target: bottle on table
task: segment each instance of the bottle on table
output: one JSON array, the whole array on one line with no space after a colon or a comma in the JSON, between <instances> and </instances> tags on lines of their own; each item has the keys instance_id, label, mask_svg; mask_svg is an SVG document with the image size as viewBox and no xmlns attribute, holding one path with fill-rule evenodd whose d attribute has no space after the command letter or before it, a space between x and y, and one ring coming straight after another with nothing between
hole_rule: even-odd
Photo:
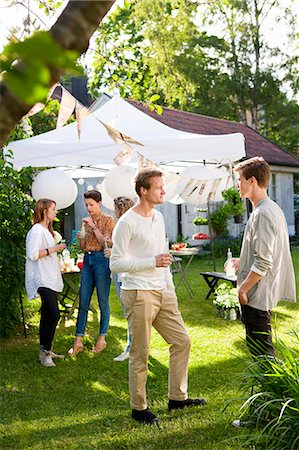
<instances>
[{"instance_id":1,"label":"bottle on table","mask_svg":"<svg viewBox=\"0 0 299 450\"><path fill-rule=\"evenodd\" d=\"M235 276L235 269L233 263L232 257L232 253L229 247L227 254L227 258L226 265L225 269L227 277L228 276Z\"/></svg>"}]
</instances>

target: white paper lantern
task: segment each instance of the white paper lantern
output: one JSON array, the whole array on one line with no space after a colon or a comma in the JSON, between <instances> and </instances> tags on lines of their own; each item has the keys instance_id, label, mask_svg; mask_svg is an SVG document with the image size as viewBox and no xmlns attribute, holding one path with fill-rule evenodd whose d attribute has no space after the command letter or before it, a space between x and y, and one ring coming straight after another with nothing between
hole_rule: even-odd
<instances>
[{"instance_id":1,"label":"white paper lantern","mask_svg":"<svg viewBox=\"0 0 299 450\"><path fill-rule=\"evenodd\" d=\"M97 184L96 189L101 193L102 199L102 205L108 209L109 209L112 211L114 211L114 203L113 199L107 192L105 184L105 182L104 180L101 184Z\"/></svg>"},{"instance_id":2,"label":"white paper lantern","mask_svg":"<svg viewBox=\"0 0 299 450\"><path fill-rule=\"evenodd\" d=\"M176 174L170 173L164 175L164 187L165 193L164 198L164 202L167 202L176 197L177 195L176 190L175 192L176 184L181 180L181 176Z\"/></svg>"},{"instance_id":3,"label":"white paper lantern","mask_svg":"<svg viewBox=\"0 0 299 450\"><path fill-rule=\"evenodd\" d=\"M116 166L111 169L105 176L105 187L107 192L110 196L113 199L121 196L125 196L133 200L136 200L137 195L134 189L134 179L136 172L134 168L130 166Z\"/></svg>"},{"instance_id":4,"label":"white paper lantern","mask_svg":"<svg viewBox=\"0 0 299 450\"><path fill-rule=\"evenodd\" d=\"M56 206L58 210L66 208L73 204L77 197L78 193L78 189L76 184L72 178L68 175L62 171L58 169L50 169L41 172L37 175L33 182L31 190L32 190L32 196L36 201L42 198L45 198L53 200L56 202Z\"/></svg>"}]
</instances>

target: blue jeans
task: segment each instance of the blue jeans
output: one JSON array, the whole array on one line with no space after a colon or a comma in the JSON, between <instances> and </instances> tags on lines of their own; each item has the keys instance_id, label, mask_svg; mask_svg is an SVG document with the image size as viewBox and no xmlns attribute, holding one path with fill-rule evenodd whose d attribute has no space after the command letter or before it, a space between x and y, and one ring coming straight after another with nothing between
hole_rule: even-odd
<instances>
[{"instance_id":1,"label":"blue jeans","mask_svg":"<svg viewBox=\"0 0 299 450\"><path fill-rule=\"evenodd\" d=\"M85 331L87 321L89 305L95 286L97 291L98 302L101 314L100 323L99 335L105 336L108 330L110 317L110 310L109 297L111 280L110 276L109 259L104 257L103 251L85 252L80 285L80 298L79 309L76 327L76 336L83 336Z\"/></svg>"}]
</instances>

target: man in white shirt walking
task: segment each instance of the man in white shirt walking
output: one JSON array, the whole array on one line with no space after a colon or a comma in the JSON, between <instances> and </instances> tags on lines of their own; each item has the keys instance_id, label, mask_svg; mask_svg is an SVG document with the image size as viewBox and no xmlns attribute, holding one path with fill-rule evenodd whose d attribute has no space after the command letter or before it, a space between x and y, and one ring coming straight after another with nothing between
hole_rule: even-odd
<instances>
[{"instance_id":1,"label":"man in white shirt walking","mask_svg":"<svg viewBox=\"0 0 299 450\"><path fill-rule=\"evenodd\" d=\"M164 220L162 214L153 208L158 204L162 204L164 194L162 172L152 169L144 169L138 173L135 183L135 189L139 197L138 203L120 218L113 232L113 244L110 262L110 267L113 272L121 273L122 288L122 301L126 309L129 325L133 338L130 352L129 371L130 402L132 409L132 418L139 422L151 425L158 422L158 418L148 410L146 394L146 384L151 331L152 325L170 346L168 405L168 410L207 404L204 398L189 399L187 393L188 366L190 346L190 339L179 311L170 268L172 257L165 248L166 241Z\"/></svg>"}]
</instances>

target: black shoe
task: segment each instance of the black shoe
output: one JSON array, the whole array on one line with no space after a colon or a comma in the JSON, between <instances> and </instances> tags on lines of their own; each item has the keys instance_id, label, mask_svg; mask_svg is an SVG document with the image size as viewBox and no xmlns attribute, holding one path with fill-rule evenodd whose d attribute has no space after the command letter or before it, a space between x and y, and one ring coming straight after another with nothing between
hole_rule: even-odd
<instances>
[{"instance_id":1,"label":"black shoe","mask_svg":"<svg viewBox=\"0 0 299 450\"><path fill-rule=\"evenodd\" d=\"M139 411L140 410L132 409L132 418L137 421L144 424L149 425L157 424L159 423L159 419L152 413L150 412L148 408L147 409Z\"/></svg>"},{"instance_id":2,"label":"black shoe","mask_svg":"<svg viewBox=\"0 0 299 450\"><path fill-rule=\"evenodd\" d=\"M204 398L200 398L192 399L188 398L188 399L180 401L178 400L169 400L168 405L168 410L170 411L174 409L182 409L186 407L197 406L202 406L207 404L207 400Z\"/></svg>"}]
</instances>

